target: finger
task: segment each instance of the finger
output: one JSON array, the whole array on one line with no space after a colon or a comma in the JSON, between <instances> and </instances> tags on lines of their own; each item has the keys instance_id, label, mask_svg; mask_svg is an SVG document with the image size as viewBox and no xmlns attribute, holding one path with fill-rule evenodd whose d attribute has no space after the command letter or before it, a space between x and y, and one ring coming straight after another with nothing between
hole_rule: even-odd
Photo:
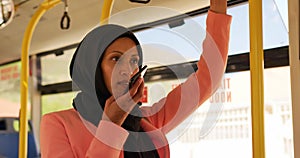
<instances>
[{"instance_id":1,"label":"finger","mask_svg":"<svg viewBox=\"0 0 300 158\"><path fill-rule=\"evenodd\" d=\"M132 109L136 104L136 103L132 98L129 92L124 95L118 98L116 101L117 106L118 106L125 112L130 113L130 112Z\"/></svg>"},{"instance_id":2,"label":"finger","mask_svg":"<svg viewBox=\"0 0 300 158\"><path fill-rule=\"evenodd\" d=\"M143 90L144 85L143 80L142 78L139 78L129 91L123 95L119 97L115 100L118 106L125 111L129 113L132 109L140 100L143 94L142 92ZM137 94L138 93L140 94Z\"/></svg>"},{"instance_id":3,"label":"finger","mask_svg":"<svg viewBox=\"0 0 300 158\"><path fill-rule=\"evenodd\" d=\"M144 88L144 81L142 78L142 81L137 90L137 91L133 97L133 99L135 102L139 102L143 96Z\"/></svg>"},{"instance_id":4,"label":"finger","mask_svg":"<svg viewBox=\"0 0 300 158\"><path fill-rule=\"evenodd\" d=\"M135 73L136 74L139 70L138 66L137 68L134 69L132 73L132 76L130 77L133 77Z\"/></svg>"},{"instance_id":5,"label":"finger","mask_svg":"<svg viewBox=\"0 0 300 158\"><path fill-rule=\"evenodd\" d=\"M129 90L130 95L133 97L137 92L140 85L143 81L143 79L142 78L138 78L138 79Z\"/></svg>"},{"instance_id":6,"label":"finger","mask_svg":"<svg viewBox=\"0 0 300 158\"><path fill-rule=\"evenodd\" d=\"M112 104L115 100L116 99L112 96L110 97L106 100L106 104L108 105Z\"/></svg>"}]
</instances>

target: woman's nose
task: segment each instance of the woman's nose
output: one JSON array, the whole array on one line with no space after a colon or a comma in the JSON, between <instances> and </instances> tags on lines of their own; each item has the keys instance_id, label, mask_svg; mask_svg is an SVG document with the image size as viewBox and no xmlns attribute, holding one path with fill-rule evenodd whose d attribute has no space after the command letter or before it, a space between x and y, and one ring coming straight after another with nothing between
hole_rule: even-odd
<instances>
[{"instance_id":1,"label":"woman's nose","mask_svg":"<svg viewBox=\"0 0 300 158\"><path fill-rule=\"evenodd\" d=\"M123 65L119 65L121 66L120 69L120 73L123 77L124 75L127 76L131 76L133 72L133 70L129 64L125 64Z\"/></svg>"},{"instance_id":2,"label":"woman's nose","mask_svg":"<svg viewBox=\"0 0 300 158\"><path fill-rule=\"evenodd\" d=\"M120 74L123 76L130 76L131 74L131 72L123 69L121 71L120 69Z\"/></svg>"}]
</instances>

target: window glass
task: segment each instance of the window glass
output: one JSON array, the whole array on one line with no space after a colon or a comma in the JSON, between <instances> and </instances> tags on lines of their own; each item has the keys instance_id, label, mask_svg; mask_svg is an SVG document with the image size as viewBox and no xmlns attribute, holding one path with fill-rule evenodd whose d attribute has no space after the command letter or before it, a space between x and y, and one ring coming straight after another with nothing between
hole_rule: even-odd
<instances>
[{"instance_id":1,"label":"window glass","mask_svg":"<svg viewBox=\"0 0 300 158\"><path fill-rule=\"evenodd\" d=\"M288 28L287 24L288 16L287 12L288 10L287 4L287 0L264 0L263 3L263 35L264 41L263 39L264 45L264 49L274 48L276 47L285 46L289 44L288 32Z\"/></svg>"},{"instance_id":2,"label":"window glass","mask_svg":"<svg viewBox=\"0 0 300 158\"><path fill-rule=\"evenodd\" d=\"M13 120L13 127L14 131L19 132L20 130L20 121L18 120ZM31 125L28 125L28 129L29 133L31 130L32 132Z\"/></svg>"},{"instance_id":3,"label":"window glass","mask_svg":"<svg viewBox=\"0 0 300 158\"><path fill-rule=\"evenodd\" d=\"M201 44L204 39L206 34L205 32L205 28L199 24L199 22L192 18L188 18L181 22L181 25L175 27L171 27L167 24L137 32L136 33L137 37L141 44L144 54L144 63L151 67L155 67L164 65L168 65L187 62L191 61L198 60L200 55L202 51L202 46Z\"/></svg>"},{"instance_id":4,"label":"window glass","mask_svg":"<svg viewBox=\"0 0 300 158\"><path fill-rule=\"evenodd\" d=\"M77 92L69 92L67 93L62 93L47 95L43 95L42 98L42 115L46 114L47 113L63 110L69 109L72 108L72 102L74 97L76 96Z\"/></svg>"},{"instance_id":5,"label":"window glass","mask_svg":"<svg viewBox=\"0 0 300 158\"><path fill-rule=\"evenodd\" d=\"M264 77L265 105L265 130L266 158L280 157L285 158L290 158L294 157L293 150L293 130L292 113L290 79L290 66L268 69L264 70Z\"/></svg>"},{"instance_id":6,"label":"window glass","mask_svg":"<svg viewBox=\"0 0 300 158\"><path fill-rule=\"evenodd\" d=\"M1 66L0 67L0 113L0 117L7 116L19 117L20 103L20 78L21 64L20 62L17 62L9 64Z\"/></svg>"},{"instance_id":7,"label":"window glass","mask_svg":"<svg viewBox=\"0 0 300 158\"><path fill-rule=\"evenodd\" d=\"M73 54L75 51L75 49L70 49L72 50L67 50L61 55L57 56L54 54L49 55L41 57L42 81L42 85L52 84L54 83L70 81L69 69L69 65Z\"/></svg>"},{"instance_id":8,"label":"window glass","mask_svg":"<svg viewBox=\"0 0 300 158\"><path fill-rule=\"evenodd\" d=\"M263 5L263 14L262 12L263 18L263 48L268 49L283 46L285 46L289 44L287 25L287 21L288 17L287 12L288 8L287 7L287 0L265 0L262 1ZM234 7L228 10L228 13L233 16L231 28L229 54L236 54L240 53L249 52L250 48L249 17L249 4L244 4L237 7Z\"/></svg>"}]
</instances>

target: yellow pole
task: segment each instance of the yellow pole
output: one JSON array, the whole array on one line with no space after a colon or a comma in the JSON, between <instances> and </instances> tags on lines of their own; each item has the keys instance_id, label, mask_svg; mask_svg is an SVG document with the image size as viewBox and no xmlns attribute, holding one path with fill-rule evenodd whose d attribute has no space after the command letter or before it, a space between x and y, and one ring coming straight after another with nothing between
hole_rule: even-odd
<instances>
[{"instance_id":1,"label":"yellow pole","mask_svg":"<svg viewBox=\"0 0 300 158\"><path fill-rule=\"evenodd\" d=\"M263 51L262 23L262 0L249 0L249 5L250 27L250 63L251 85L251 104L252 126L252 138L253 154L253 158L264 158L265 156L264 128L264 88L263 81L264 83L263 72L264 68L263 59L264 58Z\"/></svg>"},{"instance_id":2,"label":"yellow pole","mask_svg":"<svg viewBox=\"0 0 300 158\"><path fill-rule=\"evenodd\" d=\"M107 24L108 22L108 18L110 17L111 11L114 1L115 0L104 0L102 8L101 18L100 21L100 25Z\"/></svg>"},{"instance_id":3,"label":"yellow pole","mask_svg":"<svg viewBox=\"0 0 300 158\"><path fill-rule=\"evenodd\" d=\"M22 65L21 72L21 79L20 83L21 95L20 123L19 144L19 158L27 158L27 140L28 122L27 118L28 118L27 110L28 88L28 60L29 56L28 54L32 36L34 30L37 24L44 13L48 10L53 7L61 1L59 0L45 0L40 6L31 19L31 20L28 25L25 32L22 44L21 65Z\"/></svg>"}]
</instances>

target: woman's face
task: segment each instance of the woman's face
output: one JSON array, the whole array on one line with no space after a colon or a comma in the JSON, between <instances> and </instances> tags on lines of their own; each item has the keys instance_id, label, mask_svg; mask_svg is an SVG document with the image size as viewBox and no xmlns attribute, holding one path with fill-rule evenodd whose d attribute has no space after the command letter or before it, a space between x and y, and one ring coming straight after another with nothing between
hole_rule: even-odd
<instances>
[{"instance_id":1,"label":"woman's face","mask_svg":"<svg viewBox=\"0 0 300 158\"><path fill-rule=\"evenodd\" d=\"M103 73L104 82L105 82L107 88L111 94L117 98L118 97L122 95L128 90L129 82L130 78L136 73L138 72L138 67L139 57L137 48L135 42L129 38L125 37L123 37L116 40L108 47L104 53L103 59L101 64L101 68Z\"/></svg>"}]
</instances>

